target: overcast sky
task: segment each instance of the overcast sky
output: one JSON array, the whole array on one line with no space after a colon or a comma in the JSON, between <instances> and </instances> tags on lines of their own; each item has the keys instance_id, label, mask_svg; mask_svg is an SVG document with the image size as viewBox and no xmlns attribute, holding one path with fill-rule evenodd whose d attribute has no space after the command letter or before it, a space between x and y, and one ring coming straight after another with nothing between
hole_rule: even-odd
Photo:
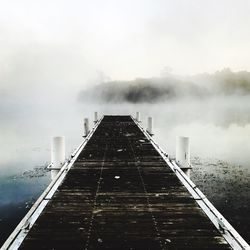
<instances>
[{"instance_id":1,"label":"overcast sky","mask_svg":"<svg viewBox=\"0 0 250 250\"><path fill-rule=\"evenodd\" d=\"M112 79L131 79L135 77L147 77L160 75L165 68L177 74L192 74L206 72L212 72L227 67L237 70L250 70L250 59L249 55L250 47L250 0L123 0L78 0L21 0L0 0L0 70L1 84L11 84L14 75L19 75L19 79L24 82L31 81L23 76L29 73L33 81L38 75L45 80L58 80L60 75L76 84L86 84L85 80L90 80L94 72L99 72L101 78L104 74Z\"/></svg>"}]
</instances>

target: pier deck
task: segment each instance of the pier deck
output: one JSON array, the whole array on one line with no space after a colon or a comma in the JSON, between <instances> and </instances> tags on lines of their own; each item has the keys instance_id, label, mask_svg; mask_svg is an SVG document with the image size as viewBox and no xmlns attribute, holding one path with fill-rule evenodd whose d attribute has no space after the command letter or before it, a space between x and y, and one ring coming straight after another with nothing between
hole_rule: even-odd
<instances>
[{"instance_id":1,"label":"pier deck","mask_svg":"<svg viewBox=\"0 0 250 250\"><path fill-rule=\"evenodd\" d=\"M32 227L22 243L20 249L112 249L120 250L127 249L209 249L213 250L220 249L232 249L225 240L177 177L130 116L105 116L102 120L62 182Z\"/></svg>"}]
</instances>

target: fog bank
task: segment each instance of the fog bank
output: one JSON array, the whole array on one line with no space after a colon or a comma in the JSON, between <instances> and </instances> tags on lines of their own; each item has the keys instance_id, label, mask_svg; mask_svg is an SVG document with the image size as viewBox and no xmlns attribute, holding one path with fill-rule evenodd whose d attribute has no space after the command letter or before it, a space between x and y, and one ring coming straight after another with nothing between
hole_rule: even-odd
<instances>
[{"instance_id":1,"label":"fog bank","mask_svg":"<svg viewBox=\"0 0 250 250\"><path fill-rule=\"evenodd\" d=\"M203 74L185 77L180 76L170 75L164 77L146 78L140 78L130 81L109 81L100 83L87 89L81 91L78 96L79 101L84 102L107 103L117 103L121 102L136 103L151 103L164 102L182 98L207 99L216 96L223 98L224 96L241 95L250 95L250 73L245 71L237 72L233 72L229 69L225 69L212 74Z\"/></svg>"}]
</instances>

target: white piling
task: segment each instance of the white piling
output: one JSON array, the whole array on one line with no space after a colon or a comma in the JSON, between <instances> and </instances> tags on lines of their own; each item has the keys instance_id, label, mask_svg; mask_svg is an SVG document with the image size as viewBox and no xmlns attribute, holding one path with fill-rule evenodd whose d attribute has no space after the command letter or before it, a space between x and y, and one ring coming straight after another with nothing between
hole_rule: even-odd
<instances>
[{"instance_id":1,"label":"white piling","mask_svg":"<svg viewBox=\"0 0 250 250\"><path fill-rule=\"evenodd\" d=\"M94 123L97 123L98 119L98 112L94 112Z\"/></svg>"},{"instance_id":2,"label":"white piling","mask_svg":"<svg viewBox=\"0 0 250 250\"><path fill-rule=\"evenodd\" d=\"M54 170L54 169L50 171L51 176L51 180L54 180L57 175L59 172L59 170Z\"/></svg>"},{"instance_id":3,"label":"white piling","mask_svg":"<svg viewBox=\"0 0 250 250\"><path fill-rule=\"evenodd\" d=\"M65 137L63 136L56 136L58 137L53 137L51 143L51 162L53 170L51 170L51 179L53 180L58 173L65 161ZM58 169L55 169L56 168Z\"/></svg>"},{"instance_id":4,"label":"white piling","mask_svg":"<svg viewBox=\"0 0 250 250\"><path fill-rule=\"evenodd\" d=\"M191 167L190 160L190 148L189 137L184 137L180 136L176 138L176 161L177 163L186 175L190 176L190 171Z\"/></svg>"},{"instance_id":5,"label":"white piling","mask_svg":"<svg viewBox=\"0 0 250 250\"><path fill-rule=\"evenodd\" d=\"M153 134L153 130L152 132L153 128L153 122L152 117L148 117L147 130L147 132L151 135Z\"/></svg>"},{"instance_id":6,"label":"white piling","mask_svg":"<svg viewBox=\"0 0 250 250\"><path fill-rule=\"evenodd\" d=\"M90 119L86 118L84 120L84 134L85 132L84 136L87 136L89 132L89 120Z\"/></svg>"},{"instance_id":7,"label":"white piling","mask_svg":"<svg viewBox=\"0 0 250 250\"><path fill-rule=\"evenodd\" d=\"M140 122L140 112L136 112L136 121L139 122Z\"/></svg>"}]
</instances>

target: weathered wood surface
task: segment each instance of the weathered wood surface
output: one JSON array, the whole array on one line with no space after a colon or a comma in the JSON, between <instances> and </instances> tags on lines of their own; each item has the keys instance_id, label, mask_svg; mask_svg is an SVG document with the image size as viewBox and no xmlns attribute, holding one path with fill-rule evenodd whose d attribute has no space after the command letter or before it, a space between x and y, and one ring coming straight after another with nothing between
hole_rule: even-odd
<instances>
[{"instance_id":1,"label":"weathered wood surface","mask_svg":"<svg viewBox=\"0 0 250 250\"><path fill-rule=\"evenodd\" d=\"M53 197L30 231L19 249L144 249L231 249L217 230L199 207L191 196L149 141L129 116L105 116L102 121Z\"/></svg>"}]
</instances>

